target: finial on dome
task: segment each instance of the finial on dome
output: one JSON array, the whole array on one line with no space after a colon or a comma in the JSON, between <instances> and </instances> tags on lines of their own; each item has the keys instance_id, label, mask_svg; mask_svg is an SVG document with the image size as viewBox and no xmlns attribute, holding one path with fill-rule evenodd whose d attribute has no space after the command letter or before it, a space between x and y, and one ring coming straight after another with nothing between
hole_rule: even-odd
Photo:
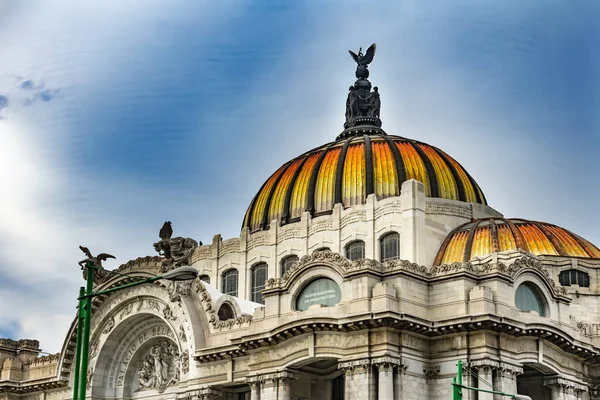
<instances>
[{"instance_id":1,"label":"finial on dome","mask_svg":"<svg viewBox=\"0 0 600 400\"><path fill-rule=\"evenodd\" d=\"M374 87L371 91L371 84L368 79L369 75L368 65L373 61L376 49L376 44L372 44L367 50L365 54L362 53L362 47L357 54L349 50L351 56L357 64L356 75L357 79L353 86L350 86L346 106L346 121L344 125L345 129L353 128L359 126L381 127L380 112L381 103L378 88Z\"/></svg>"}]
</instances>

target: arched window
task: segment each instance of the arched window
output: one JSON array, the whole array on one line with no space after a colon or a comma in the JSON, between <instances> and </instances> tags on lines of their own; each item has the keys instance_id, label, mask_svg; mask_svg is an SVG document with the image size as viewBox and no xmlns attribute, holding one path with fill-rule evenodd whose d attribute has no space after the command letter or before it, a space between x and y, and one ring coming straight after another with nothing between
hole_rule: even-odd
<instances>
[{"instance_id":1,"label":"arched window","mask_svg":"<svg viewBox=\"0 0 600 400\"><path fill-rule=\"evenodd\" d=\"M238 293L238 271L235 269L231 269L224 272L222 276L222 293L236 297L237 297Z\"/></svg>"},{"instance_id":2,"label":"arched window","mask_svg":"<svg viewBox=\"0 0 600 400\"><path fill-rule=\"evenodd\" d=\"M296 263L297 263L299 259L297 255L291 255L284 257L281 261L281 276L282 276Z\"/></svg>"},{"instance_id":3,"label":"arched window","mask_svg":"<svg viewBox=\"0 0 600 400\"><path fill-rule=\"evenodd\" d=\"M384 235L380 238L381 262L389 260L398 259L400 255L400 237L398 233L394 232L389 232Z\"/></svg>"},{"instance_id":4,"label":"arched window","mask_svg":"<svg viewBox=\"0 0 600 400\"><path fill-rule=\"evenodd\" d=\"M205 275L201 275L200 274L199 279L202 281L210 284L210 279L209 275L203 274Z\"/></svg>"},{"instance_id":5,"label":"arched window","mask_svg":"<svg viewBox=\"0 0 600 400\"><path fill-rule=\"evenodd\" d=\"M559 277L560 284L563 286L579 285L581 287L590 287L590 282L589 275L582 271L571 269L572 270L567 270L560 272Z\"/></svg>"},{"instance_id":6,"label":"arched window","mask_svg":"<svg viewBox=\"0 0 600 400\"><path fill-rule=\"evenodd\" d=\"M328 247L321 247L319 248L313 251L316 251L314 252L319 251L330 251L332 250Z\"/></svg>"},{"instance_id":7,"label":"arched window","mask_svg":"<svg viewBox=\"0 0 600 400\"><path fill-rule=\"evenodd\" d=\"M218 314L219 320L224 321L235 318L235 314L232 307L229 303L225 302L219 307Z\"/></svg>"},{"instance_id":8,"label":"arched window","mask_svg":"<svg viewBox=\"0 0 600 400\"><path fill-rule=\"evenodd\" d=\"M518 309L525 312L531 311L535 311L541 316L545 316L546 313L545 310L546 309L545 302L542 295L537 287L531 283L525 282L518 287L515 294L515 303Z\"/></svg>"},{"instance_id":9,"label":"arched window","mask_svg":"<svg viewBox=\"0 0 600 400\"><path fill-rule=\"evenodd\" d=\"M262 291L265 287L268 271L268 267L266 263L259 263L252 267L251 274L251 301L258 303L264 304L263 296L262 295Z\"/></svg>"},{"instance_id":10,"label":"arched window","mask_svg":"<svg viewBox=\"0 0 600 400\"><path fill-rule=\"evenodd\" d=\"M357 240L349 243L345 246L346 259L347 258L352 261L365 258L365 244L362 240Z\"/></svg>"}]
</instances>

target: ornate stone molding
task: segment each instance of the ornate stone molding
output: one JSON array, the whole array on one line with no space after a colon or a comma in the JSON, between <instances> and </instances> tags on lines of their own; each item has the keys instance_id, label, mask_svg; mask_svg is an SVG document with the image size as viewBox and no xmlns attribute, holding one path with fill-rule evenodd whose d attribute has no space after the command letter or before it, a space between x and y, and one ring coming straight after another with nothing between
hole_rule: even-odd
<instances>
[{"instance_id":1,"label":"ornate stone molding","mask_svg":"<svg viewBox=\"0 0 600 400\"><path fill-rule=\"evenodd\" d=\"M470 205L456 204L450 204L445 202L439 201L432 201L430 200L426 202L425 214L433 214L450 215L470 219L472 218L472 210Z\"/></svg>"},{"instance_id":2,"label":"ornate stone molding","mask_svg":"<svg viewBox=\"0 0 600 400\"><path fill-rule=\"evenodd\" d=\"M404 370L406 369L406 365L402 363L402 361L396 358L389 356L382 356L380 357L376 357L371 359L371 364L381 369L390 369L397 368L401 369L401 366L404 366Z\"/></svg>"},{"instance_id":3,"label":"ornate stone molding","mask_svg":"<svg viewBox=\"0 0 600 400\"><path fill-rule=\"evenodd\" d=\"M311 266L316 263L324 263L336 267L341 274L343 274L350 268L352 263L347 259L339 254L329 251L316 251L311 254L304 256L284 274L282 278L272 278L266 281L265 290L276 289L281 289L285 287L288 287L293 277L299 274L306 268Z\"/></svg>"},{"instance_id":4,"label":"ornate stone molding","mask_svg":"<svg viewBox=\"0 0 600 400\"><path fill-rule=\"evenodd\" d=\"M192 282L190 281L170 281L167 287L167 291L169 295L170 302L179 302L183 298L188 297L191 292L191 288Z\"/></svg>"},{"instance_id":5,"label":"ornate stone molding","mask_svg":"<svg viewBox=\"0 0 600 400\"><path fill-rule=\"evenodd\" d=\"M216 329L230 329L236 326L240 327L244 325L250 324L252 320L252 315L244 314L236 318L230 319L225 321L221 321L218 316L218 310L214 309L211 296L206 289L203 282L198 278L192 282L192 290L197 293L207 315L208 322Z\"/></svg>"},{"instance_id":6,"label":"ornate stone molding","mask_svg":"<svg viewBox=\"0 0 600 400\"><path fill-rule=\"evenodd\" d=\"M441 368L439 365L428 365L423 368L423 371L425 375L428 379L433 379L437 377L439 375Z\"/></svg>"},{"instance_id":7,"label":"ornate stone molding","mask_svg":"<svg viewBox=\"0 0 600 400\"><path fill-rule=\"evenodd\" d=\"M556 377L544 380L543 385L552 388L558 388L564 391L569 391L573 393L578 392L588 392L588 387L586 384L574 381L559 377Z\"/></svg>"},{"instance_id":8,"label":"ornate stone molding","mask_svg":"<svg viewBox=\"0 0 600 400\"><path fill-rule=\"evenodd\" d=\"M368 359L362 359L342 362L338 363L338 368L344 370L346 373L360 372L366 371L371 365L371 360L367 358Z\"/></svg>"},{"instance_id":9,"label":"ornate stone molding","mask_svg":"<svg viewBox=\"0 0 600 400\"><path fill-rule=\"evenodd\" d=\"M266 384L276 384L281 381L289 381L298 379L297 375L288 371L278 371L269 373L254 375L246 377L246 381L251 387L254 387Z\"/></svg>"}]
</instances>

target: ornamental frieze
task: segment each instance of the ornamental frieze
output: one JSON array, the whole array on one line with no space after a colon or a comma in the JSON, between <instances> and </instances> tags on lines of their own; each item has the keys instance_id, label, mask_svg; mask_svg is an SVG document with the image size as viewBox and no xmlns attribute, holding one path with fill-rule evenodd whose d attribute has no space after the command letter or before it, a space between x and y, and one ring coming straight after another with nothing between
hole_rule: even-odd
<instances>
[{"instance_id":1,"label":"ornamental frieze","mask_svg":"<svg viewBox=\"0 0 600 400\"><path fill-rule=\"evenodd\" d=\"M287 227L289 228L281 228L281 229L277 234L277 243L281 243L282 241L293 238L297 238L301 237L301 230L297 228L291 228Z\"/></svg>"},{"instance_id":2,"label":"ornamental frieze","mask_svg":"<svg viewBox=\"0 0 600 400\"><path fill-rule=\"evenodd\" d=\"M391 203L385 204L380 206L375 209L374 214L375 219L377 219L384 215L392 213L399 213L402 211L401 208L401 203L400 201L396 201Z\"/></svg>"},{"instance_id":3,"label":"ornamental frieze","mask_svg":"<svg viewBox=\"0 0 600 400\"><path fill-rule=\"evenodd\" d=\"M330 218L327 219L327 220L314 223L309 227L309 235L311 235L318 232L326 230L334 230L334 221Z\"/></svg>"},{"instance_id":4,"label":"ornamental frieze","mask_svg":"<svg viewBox=\"0 0 600 400\"><path fill-rule=\"evenodd\" d=\"M362 210L361 211L353 212L346 215L341 218L340 223L340 228L343 228L349 224L356 222L366 221L367 220L367 216L366 211Z\"/></svg>"},{"instance_id":5,"label":"ornamental frieze","mask_svg":"<svg viewBox=\"0 0 600 400\"><path fill-rule=\"evenodd\" d=\"M426 214L433 214L448 215L460 217L469 219L472 218L472 214L471 205L467 206L459 204L451 204L439 201L427 201L425 211Z\"/></svg>"}]
</instances>

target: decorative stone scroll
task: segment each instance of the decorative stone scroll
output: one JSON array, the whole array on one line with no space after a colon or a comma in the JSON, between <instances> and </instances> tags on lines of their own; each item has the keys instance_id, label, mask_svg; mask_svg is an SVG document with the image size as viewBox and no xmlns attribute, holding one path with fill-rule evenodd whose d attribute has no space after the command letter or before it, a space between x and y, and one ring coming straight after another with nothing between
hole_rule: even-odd
<instances>
[{"instance_id":1,"label":"decorative stone scroll","mask_svg":"<svg viewBox=\"0 0 600 400\"><path fill-rule=\"evenodd\" d=\"M236 318L233 318L225 321L221 321L218 316L218 312L213 307L212 298L204 286L204 283L198 278L192 282L192 289L196 292L206 311L209 323L216 329L222 329L226 328L229 329L236 325L240 327L245 324L249 324L252 320L252 315L244 314Z\"/></svg>"},{"instance_id":2,"label":"decorative stone scroll","mask_svg":"<svg viewBox=\"0 0 600 400\"><path fill-rule=\"evenodd\" d=\"M427 378L430 379L436 378L439 374L442 368L438 365L428 365L423 368L423 371Z\"/></svg>"},{"instance_id":3,"label":"decorative stone scroll","mask_svg":"<svg viewBox=\"0 0 600 400\"><path fill-rule=\"evenodd\" d=\"M178 382L180 378L181 366L180 354L177 346L164 340L157 344L153 345L142 359L138 366L138 381L140 386L139 390L145 390L152 389L156 390L160 393L164 392L166 388Z\"/></svg>"},{"instance_id":4,"label":"decorative stone scroll","mask_svg":"<svg viewBox=\"0 0 600 400\"><path fill-rule=\"evenodd\" d=\"M168 283L167 289L169 296L170 302L177 302L186 297L190 295L191 289L191 281L172 281Z\"/></svg>"}]
</instances>

